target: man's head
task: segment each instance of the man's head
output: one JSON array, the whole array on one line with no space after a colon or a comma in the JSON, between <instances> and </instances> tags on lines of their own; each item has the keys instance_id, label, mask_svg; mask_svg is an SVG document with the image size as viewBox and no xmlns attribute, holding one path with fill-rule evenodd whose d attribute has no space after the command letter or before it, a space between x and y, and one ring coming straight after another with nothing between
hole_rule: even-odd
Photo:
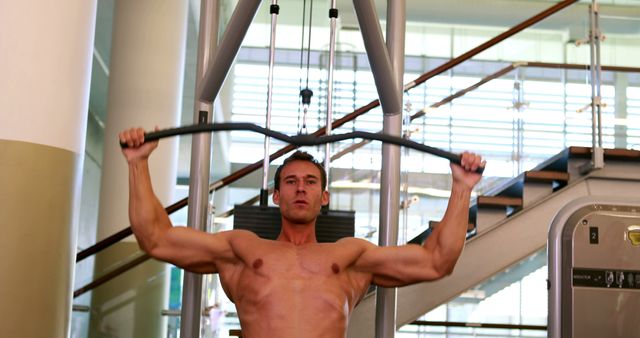
<instances>
[{"instance_id":1,"label":"man's head","mask_svg":"<svg viewBox=\"0 0 640 338\"><path fill-rule=\"evenodd\" d=\"M320 211L322 205L326 205L329 201L329 193L324 190L327 181L326 174L323 167L309 154L301 151L297 151L284 161L284 162L276 171L274 180L275 184L273 197L273 201L280 206L282 216L287 220L294 223L309 223L315 220Z\"/></svg>"},{"instance_id":2,"label":"man's head","mask_svg":"<svg viewBox=\"0 0 640 338\"><path fill-rule=\"evenodd\" d=\"M274 180L274 190L279 190L280 186L281 174L283 168L293 161L301 161L308 162L314 165L319 171L322 187L326 187L327 180L327 176L323 166L316 160L313 156L306 152L297 150L299 151L294 152L291 156L284 160L283 164L279 166L276 170Z\"/></svg>"}]
</instances>

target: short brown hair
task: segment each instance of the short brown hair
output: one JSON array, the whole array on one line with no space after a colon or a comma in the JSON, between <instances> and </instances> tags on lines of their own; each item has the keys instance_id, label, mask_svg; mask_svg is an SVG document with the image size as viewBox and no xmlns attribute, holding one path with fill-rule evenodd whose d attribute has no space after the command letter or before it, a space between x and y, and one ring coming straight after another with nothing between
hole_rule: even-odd
<instances>
[{"instance_id":1,"label":"short brown hair","mask_svg":"<svg viewBox=\"0 0 640 338\"><path fill-rule=\"evenodd\" d=\"M322 189L324 190L326 186L327 182L327 176L323 166L316 160L313 156L306 152L297 150L299 151L294 152L291 156L284 160L283 164L279 166L276 170L274 180L274 189L279 191L280 183L280 178L281 172L284 167L291 162L296 161L304 161L309 162L315 165L319 170L321 175L321 179Z\"/></svg>"}]
</instances>

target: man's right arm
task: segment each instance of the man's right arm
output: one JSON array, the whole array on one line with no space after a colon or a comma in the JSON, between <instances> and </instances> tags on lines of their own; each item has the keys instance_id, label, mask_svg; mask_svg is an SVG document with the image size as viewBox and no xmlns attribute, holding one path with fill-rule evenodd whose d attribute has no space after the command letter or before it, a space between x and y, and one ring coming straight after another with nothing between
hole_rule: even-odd
<instances>
[{"instance_id":1,"label":"man's right arm","mask_svg":"<svg viewBox=\"0 0 640 338\"><path fill-rule=\"evenodd\" d=\"M201 273L209 273L218 272L221 264L236 264L240 262L233 250L232 241L251 235L236 231L223 232L216 234L209 234L186 227L173 227L165 210L153 191L148 164L148 156L157 146L157 142L144 143L142 129L132 129L120 133L120 140L128 144L129 148L123 150L129 166L129 216L134 234L142 250L154 258L165 261L190 271Z\"/></svg>"}]
</instances>

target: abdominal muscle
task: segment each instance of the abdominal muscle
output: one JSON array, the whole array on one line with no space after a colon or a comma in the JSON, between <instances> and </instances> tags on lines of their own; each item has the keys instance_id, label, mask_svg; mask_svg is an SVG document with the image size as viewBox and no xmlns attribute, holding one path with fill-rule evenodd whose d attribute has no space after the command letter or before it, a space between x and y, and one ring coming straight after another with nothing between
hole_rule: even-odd
<instances>
[{"instance_id":1,"label":"abdominal muscle","mask_svg":"<svg viewBox=\"0 0 640 338\"><path fill-rule=\"evenodd\" d=\"M243 337L247 338L270 337L286 338L313 337L341 338L345 336L350 307L345 296L336 294L335 290L329 290L318 283L297 280L288 282L279 286L273 285L267 286L262 295L254 300L244 298L236 304L242 327ZM306 284L303 288L302 283Z\"/></svg>"}]
</instances>

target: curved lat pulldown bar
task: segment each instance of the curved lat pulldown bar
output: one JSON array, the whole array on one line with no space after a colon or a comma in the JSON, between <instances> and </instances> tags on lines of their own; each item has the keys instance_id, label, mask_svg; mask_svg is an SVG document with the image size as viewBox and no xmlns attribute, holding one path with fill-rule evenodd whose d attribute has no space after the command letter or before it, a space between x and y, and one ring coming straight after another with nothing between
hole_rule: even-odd
<instances>
[{"instance_id":1,"label":"curved lat pulldown bar","mask_svg":"<svg viewBox=\"0 0 640 338\"><path fill-rule=\"evenodd\" d=\"M291 136L255 125L250 123L211 123L207 124L200 124L167 129L153 132L145 133L145 141L152 141L174 136L207 132L232 131L252 131L288 143L297 147L306 146L313 146L342 141L345 140L359 138L369 140L373 140L405 147L424 152L446 159L455 164L460 164L460 156L456 154L409 140L398 137L382 134L358 131L354 132L321 136L316 136L305 134ZM484 167L480 167L475 171L482 174ZM121 147L126 148L129 146L125 143L120 143Z\"/></svg>"}]
</instances>

